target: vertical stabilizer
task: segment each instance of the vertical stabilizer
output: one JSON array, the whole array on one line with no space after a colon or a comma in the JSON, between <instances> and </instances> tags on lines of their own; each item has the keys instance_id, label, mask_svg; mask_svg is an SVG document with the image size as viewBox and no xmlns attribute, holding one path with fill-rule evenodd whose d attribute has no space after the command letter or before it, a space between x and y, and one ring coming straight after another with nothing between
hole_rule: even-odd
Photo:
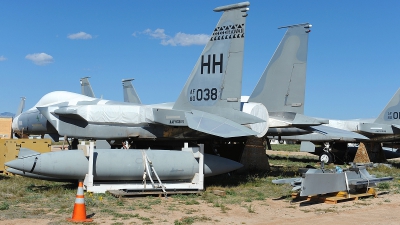
<instances>
[{"instance_id":1,"label":"vertical stabilizer","mask_svg":"<svg viewBox=\"0 0 400 225\"><path fill-rule=\"evenodd\" d=\"M375 121L375 123L385 124L398 125L400 124L400 89L397 90L397 91L386 106L379 116Z\"/></svg>"},{"instance_id":2,"label":"vertical stabilizer","mask_svg":"<svg viewBox=\"0 0 400 225\"><path fill-rule=\"evenodd\" d=\"M134 87L133 86L131 81L135 79L124 79L122 80L123 90L124 102L134 103L141 104L141 100L140 100Z\"/></svg>"},{"instance_id":3,"label":"vertical stabilizer","mask_svg":"<svg viewBox=\"0 0 400 225\"><path fill-rule=\"evenodd\" d=\"M307 22L302 24L280 27L288 29L285 34L274 54L267 66L262 76L256 86L248 101L261 103L265 105L269 112L293 112L303 114L304 110L306 71L308 44L308 37L311 25Z\"/></svg>"},{"instance_id":4,"label":"vertical stabilizer","mask_svg":"<svg viewBox=\"0 0 400 225\"><path fill-rule=\"evenodd\" d=\"M209 41L200 56L183 89L173 107L178 110L199 110L211 113L220 114L222 108L227 108L240 110L240 102L242 78L243 56L246 18L249 4L249 2L245 2L236 4L214 8L214 12L224 12L212 34Z\"/></svg>"},{"instance_id":5,"label":"vertical stabilizer","mask_svg":"<svg viewBox=\"0 0 400 225\"><path fill-rule=\"evenodd\" d=\"M82 95L85 95L89 97L93 97L94 98L95 96L91 86L88 79L89 78L91 77L84 77L80 79L81 87L81 91Z\"/></svg>"},{"instance_id":6,"label":"vertical stabilizer","mask_svg":"<svg viewBox=\"0 0 400 225\"><path fill-rule=\"evenodd\" d=\"M14 118L21 114L23 110L25 105L25 101L26 99L25 97L21 97L21 100L18 108L14 117Z\"/></svg>"}]
</instances>

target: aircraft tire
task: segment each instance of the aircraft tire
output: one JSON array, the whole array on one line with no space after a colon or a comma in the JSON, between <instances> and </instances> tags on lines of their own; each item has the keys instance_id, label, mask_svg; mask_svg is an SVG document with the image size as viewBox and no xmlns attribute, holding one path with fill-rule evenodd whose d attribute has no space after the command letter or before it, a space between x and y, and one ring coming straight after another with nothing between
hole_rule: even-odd
<instances>
[{"instance_id":1,"label":"aircraft tire","mask_svg":"<svg viewBox=\"0 0 400 225\"><path fill-rule=\"evenodd\" d=\"M321 161L322 161L327 164L330 163L334 162L333 161L333 158L331 153L327 152L324 152L320 154L319 159Z\"/></svg>"}]
</instances>

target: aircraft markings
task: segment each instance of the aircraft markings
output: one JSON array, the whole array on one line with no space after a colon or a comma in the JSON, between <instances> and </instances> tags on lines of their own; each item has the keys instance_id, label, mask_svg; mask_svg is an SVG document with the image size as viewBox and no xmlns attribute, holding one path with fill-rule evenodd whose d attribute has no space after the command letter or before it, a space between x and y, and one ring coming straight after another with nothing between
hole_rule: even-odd
<instances>
[{"instance_id":1,"label":"aircraft markings","mask_svg":"<svg viewBox=\"0 0 400 225\"><path fill-rule=\"evenodd\" d=\"M218 96L218 90L217 88L213 88L209 89L210 88L207 88L203 89L191 89L190 91L190 95L189 97L190 101L202 101L217 100Z\"/></svg>"}]
</instances>

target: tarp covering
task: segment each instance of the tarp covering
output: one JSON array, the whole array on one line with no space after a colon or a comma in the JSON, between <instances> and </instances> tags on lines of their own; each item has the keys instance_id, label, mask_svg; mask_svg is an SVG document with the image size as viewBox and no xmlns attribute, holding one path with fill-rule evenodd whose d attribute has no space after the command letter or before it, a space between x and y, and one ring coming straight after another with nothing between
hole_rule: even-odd
<instances>
[{"instance_id":1,"label":"tarp covering","mask_svg":"<svg viewBox=\"0 0 400 225\"><path fill-rule=\"evenodd\" d=\"M77 115L90 123L109 124L123 124L130 125L146 123L154 121L153 117L153 113L151 108L145 106L131 105L83 105L81 106L77 106L63 107L59 109L55 110L55 113L61 115Z\"/></svg>"}]
</instances>

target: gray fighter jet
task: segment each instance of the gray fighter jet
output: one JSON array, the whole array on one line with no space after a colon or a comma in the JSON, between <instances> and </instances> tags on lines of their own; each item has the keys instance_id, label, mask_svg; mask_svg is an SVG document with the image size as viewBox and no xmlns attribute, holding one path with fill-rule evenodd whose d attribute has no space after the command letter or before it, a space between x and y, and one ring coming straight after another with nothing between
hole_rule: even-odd
<instances>
[{"instance_id":1,"label":"gray fighter jet","mask_svg":"<svg viewBox=\"0 0 400 225\"><path fill-rule=\"evenodd\" d=\"M323 127L318 125L328 123L328 120L305 116L304 112L306 73L306 69L308 49L308 37L310 32L311 24L307 23L292 25L279 28L288 28L284 36L251 95L248 99L249 102L257 102L261 103L267 107L269 115L269 129L266 136L273 137L277 137L294 135L309 134L317 131L324 134L343 140L350 141L363 140L368 139L361 135L341 129L329 128Z\"/></svg>"},{"instance_id":2,"label":"gray fighter jet","mask_svg":"<svg viewBox=\"0 0 400 225\"><path fill-rule=\"evenodd\" d=\"M224 12L210 39L198 60L189 78L176 102L153 105L146 105L103 100L68 92L53 92L46 95L31 109L17 117L12 127L16 130L23 129L27 132L55 131L57 135L79 138L104 139L121 139L125 138L144 139L200 139L211 135L226 138L254 135L261 136L265 135L268 127L265 117L268 113L265 107L258 103L248 103L242 108L240 102L243 56L246 18L249 2L214 8L215 12ZM36 118L38 126L32 126L32 118Z\"/></svg>"},{"instance_id":3,"label":"gray fighter jet","mask_svg":"<svg viewBox=\"0 0 400 225\"><path fill-rule=\"evenodd\" d=\"M334 159L329 152L333 148L345 150L348 142L373 141L389 141L398 140L400 136L399 125L396 120L400 107L398 106L400 99L400 93L396 93L388 105L376 120L371 119L361 120L335 120L320 118L304 117L305 82L306 78L307 49L309 29L310 25L307 23L297 25L287 26L288 30L278 47L251 96L248 101L263 103L267 108L269 112L269 129L267 135L269 137L276 137L283 140L293 140L302 141L302 150L313 152L316 146L312 143L324 144L325 148L321 153L321 158L325 158L326 162L330 162Z\"/></svg>"},{"instance_id":4,"label":"gray fighter jet","mask_svg":"<svg viewBox=\"0 0 400 225\"><path fill-rule=\"evenodd\" d=\"M325 126L336 127L334 128L344 129L355 132L360 133L370 138L371 141L386 142L394 141L400 139L400 90L399 88L386 106L381 112L379 116L375 119L368 119L346 120L335 120L329 119L329 123Z\"/></svg>"},{"instance_id":5,"label":"gray fighter jet","mask_svg":"<svg viewBox=\"0 0 400 225\"><path fill-rule=\"evenodd\" d=\"M399 116L400 108L400 90L399 88L392 98L376 119L337 120L325 119L329 122L317 128L330 129L341 129L356 133L368 137L368 139L363 141L382 142L391 142L400 140L400 120ZM334 160L332 154L332 148L341 151L345 151L347 148L347 143L352 142L350 141L337 139L334 135L325 134L319 132L315 132L308 134L282 137L282 139L289 140L287 139L301 141L308 147L304 151L315 152L315 144L325 143L324 151L321 151L320 158L327 162L331 162ZM398 157L399 155L390 154L390 157ZM334 141L336 145L332 145Z\"/></svg>"}]
</instances>

